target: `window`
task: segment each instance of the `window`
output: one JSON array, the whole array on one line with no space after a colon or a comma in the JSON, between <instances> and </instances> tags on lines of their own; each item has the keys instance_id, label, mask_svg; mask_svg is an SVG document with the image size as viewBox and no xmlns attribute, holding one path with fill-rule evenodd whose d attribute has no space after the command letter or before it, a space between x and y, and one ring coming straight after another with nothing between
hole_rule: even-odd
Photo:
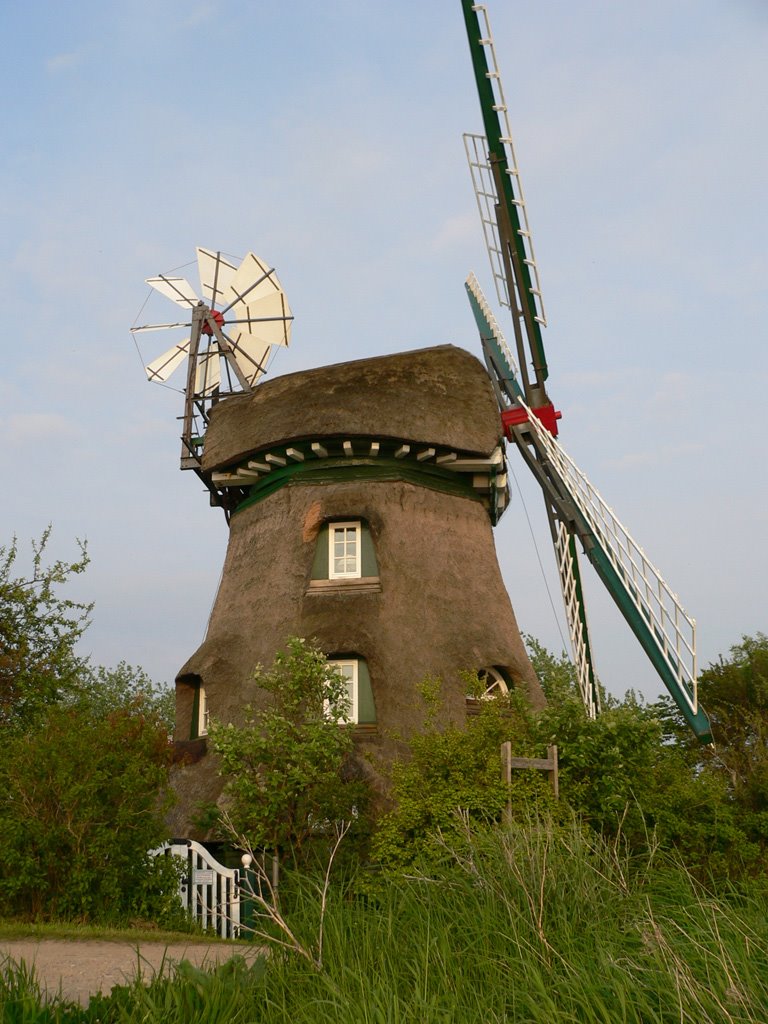
<instances>
[{"instance_id":1,"label":"window","mask_svg":"<svg viewBox=\"0 0 768 1024\"><path fill-rule=\"evenodd\" d=\"M329 658L328 664L339 672L345 681L349 702L346 720L352 724L361 725L374 725L376 721L376 714L370 678L367 663L364 658L348 655L339 655ZM329 709L326 703L326 714Z\"/></svg>"},{"instance_id":2,"label":"window","mask_svg":"<svg viewBox=\"0 0 768 1024\"><path fill-rule=\"evenodd\" d=\"M488 700L508 694L514 688L511 678L505 669L496 666L483 668L477 671L478 688L471 693L467 694L467 700L473 703L479 700Z\"/></svg>"},{"instance_id":3,"label":"window","mask_svg":"<svg viewBox=\"0 0 768 1024\"><path fill-rule=\"evenodd\" d=\"M478 678L484 687L484 691L481 695L481 699L491 699L509 693L509 686L500 669L492 667L483 669L478 672Z\"/></svg>"},{"instance_id":4,"label":"window","mask_svg":"<svg viewBox=\"0 0 768 1024\"><path fill-rule=\"evenodd\" d=\"M345 719L353 723L358 723L358 660L329 660L328 665L337 671L344 678L348 702ZM328 711L328 702L326 701L324 710Z\"/></svg>"},{"instance_id":5,"label":"window","mask_svg":"<svg viewBox=\"0 0 768 1024\"><path fill-rule=\"evenodd\" d=\"M362 574L361 569L361 525L359 521L329 523L329 579L360 578Z\"/></svg>"},{"instance_id":6,"label":"window","mask_svg":"<svg viewBox=\"0 0 768 1024\"><path fill-rule=\"evenodd\" d=\"M309 590L318 593L339 593L350 590L364 590L381 591L379 573L373 539L367 522L361 518L341 520L330 520L323 523L318 533L310 575Z\"/></svg>"},{"instance_id":7,"label":"window","mask_svg":"<svg viewBox=\"0 0 768 1024\"><path fill-rule=\"evenodd\" d=\"M197 716L196 723L197 731L196 733L197 737L204 737L208 735L209 717L209 711L207 698L205 690L203 686L199 684L197 695Z\"/></svg>"}]
</instances>

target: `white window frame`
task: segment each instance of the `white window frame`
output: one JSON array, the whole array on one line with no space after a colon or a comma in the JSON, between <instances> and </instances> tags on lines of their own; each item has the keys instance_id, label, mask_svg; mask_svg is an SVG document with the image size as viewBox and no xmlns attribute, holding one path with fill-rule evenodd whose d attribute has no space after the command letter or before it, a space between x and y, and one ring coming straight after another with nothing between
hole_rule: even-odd
<instances>
[{"instance_id":1,"label":"white window frame","mask_svg":"<svg viewBox=\"0 0 768 1024\"><path fill-rule=\"evenodd\" d=\"M204 737L208 735L208 728L210 715L205 687L201 684L198 688L198 712L197 733L198 737Z\"/></svg>"},{"instance_id":2,"label":"white window frame","mask_svg":"<svg viewBox=\"0 0 768 1024\"><path fill-rule=\"evenodd\" d=\"M509 686L499 670L491 666L480 670L479 676L484 676L485 690L479 699L486 700L494 699L499 696L506 696L509 692Z\"/></svg>"},{"instance_id":3,"label":"white window frame","mask_svg":"<svg viewBox=\"0 0 768 1024\"><path fill-rule=\"evenodd\" d=\"M349 717L345 720L350 724L357 724L359 715L359 684L358 659L328 659L327 665L341 672L345 679L349 679L351 683L350 692L351 700L349 710ZM327 715L329 711L329 701L324 701L324 711ZM349 669L349 675L344 671Z\"/></svg>"},{"instance_id":4,"label":"white window frame","mask_svg":"<svg viewBox=\"0 0 768 1024\"><path fill-rule=\"evenodd\" d=\"M354 521L334 522L328 523L328 537L329 579L343 579L362 578L362 529L360 520ZM355 564L352 571L335 571L335 547L336 535L338 531L354 529L355 545Z\"/></svg>"},{"instance_id":5,"label":"white window frame","mask_svg":"<svg viewBox=\"0 0 768 1024\"><path fill-rule=\"evenodd\" d=\"M478 671L477 676L480 683L484 685L484 690L480 693L471 693L467 694L467 699L472 700L491 700L501 696L506 696L510 691L510 687L503 675L499 670L492 666L482 668Z\"/></svg>"}]
</instances>

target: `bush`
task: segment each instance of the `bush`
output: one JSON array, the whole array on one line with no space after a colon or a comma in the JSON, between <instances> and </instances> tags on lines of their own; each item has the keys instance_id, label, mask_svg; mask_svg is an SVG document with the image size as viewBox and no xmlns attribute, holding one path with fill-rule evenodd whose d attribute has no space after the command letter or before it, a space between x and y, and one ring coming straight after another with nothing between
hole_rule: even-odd
<instances>
[{"instance_id":1,"label":"bush","mask_svg":"<svg viewBox=\"0 0 768 1024\"><path fill-rule=\"evenodd\" d=\"M138 697L129 704L99 714L86 704L48 708L36 729L8 735L0 751L0 898L7 913L38 919L68 919L113 921L134 916L156 918L178 904L174 867L163 858L154 859L147 854L164 840L160 793L167 780L170 752L166 727L156 712Z\"/></svg>"},{"instance_id":2,"label":"bush","mask_svg":"<svg viewBox=\"0 0 768 1024\"><path fill-rule=\"evenodd\" d=\"M388 871L406 869L416 862L438 864L445 856L446 844L461 843L467 831L499 822L507 806L517 811L551 799L550 788L539 772L515 771L510 789L502 779L500 744L511 739L515 756L537 756L534 718L524 698L514 693L491 700L478 700L477 714L468 718L466 725L442 724L440 682L429 679L420 688L425 718L423 730L410 738L408 758L394 762L390 771L393 808L378 820L371 851L373 859ZM470 693L476 680L466 679Z\"/></svg>"}]
</instances>

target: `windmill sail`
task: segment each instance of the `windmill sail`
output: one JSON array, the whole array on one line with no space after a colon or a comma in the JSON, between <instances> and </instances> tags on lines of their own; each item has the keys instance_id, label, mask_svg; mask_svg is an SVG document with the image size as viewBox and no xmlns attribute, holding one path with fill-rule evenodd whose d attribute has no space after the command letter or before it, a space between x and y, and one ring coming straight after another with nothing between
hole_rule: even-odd
<instances>
[{"instance_id":1,"label":"windmill sail","mask_svg":"<svg viewBox=\"0 0 768 1024\"><path fill-rule=\"evenodd\" d=\"M513 314L525 389L530 399L525 362L522 356L518 321L523 323L529 346L537 385L541 388L549 375L540 328L546 324L537 266L501 79L485 5L462 0L462 4L486 136L465 136L468 157L493 273L501 303L509 307Z\"/></svg>"},{"instance_id":2,"label":"windmill sail","mask_svg":"<svg viewBox=\"0 0 768 1024\"><path fill-rule=\"evenodd\" d=\"M645 650L691 728L704 743L712 740L709 721L697 702L696 679L695 624L661 576L584 475L567 456L556 440L558 415L547 396L545 383L549 375L540 330L546 324L537 268L497 60L485 5L461 0L486 136L465 135L465 144L488 253L500 303L510 308L518 357L518 370L474 278L468 280L467 289L498 399L506 436L514 441L544 492L581 690L588 713L594 715L599 708L599 690L592 661L575 537L579 538L587 556Z\"/></svg>"}]
</instances>

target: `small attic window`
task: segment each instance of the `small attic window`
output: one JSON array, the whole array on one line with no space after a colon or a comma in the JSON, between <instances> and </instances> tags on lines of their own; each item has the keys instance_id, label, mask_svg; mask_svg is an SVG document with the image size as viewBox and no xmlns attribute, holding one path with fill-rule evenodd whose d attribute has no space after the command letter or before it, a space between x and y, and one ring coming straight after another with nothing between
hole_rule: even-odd
<instances>
[{"instance_id":1,"label":"small attic window","mask_svg":"<svg viewBox=\"0 0 768 1024\"><path fill-rule=\"evenodd\" d=\"M324 590L322 584L326 583L335 588L349 585L357 587L363 584L378 583L378 568L373 539L368 523L361 517L324 521L317 537L310 576L310 588Z\"/></svg>"},{"instance_id":2,"label":"small attic window","mask_svg":"<svg viewBox=\"0 0 768 1024\"><path fill-rule=\"evenodd\" d=\"M328 539L329 579L337 579L360 578L362 574L361 557L361 521L334 522L329 524Z\"/></svg>"}]
</instances>

